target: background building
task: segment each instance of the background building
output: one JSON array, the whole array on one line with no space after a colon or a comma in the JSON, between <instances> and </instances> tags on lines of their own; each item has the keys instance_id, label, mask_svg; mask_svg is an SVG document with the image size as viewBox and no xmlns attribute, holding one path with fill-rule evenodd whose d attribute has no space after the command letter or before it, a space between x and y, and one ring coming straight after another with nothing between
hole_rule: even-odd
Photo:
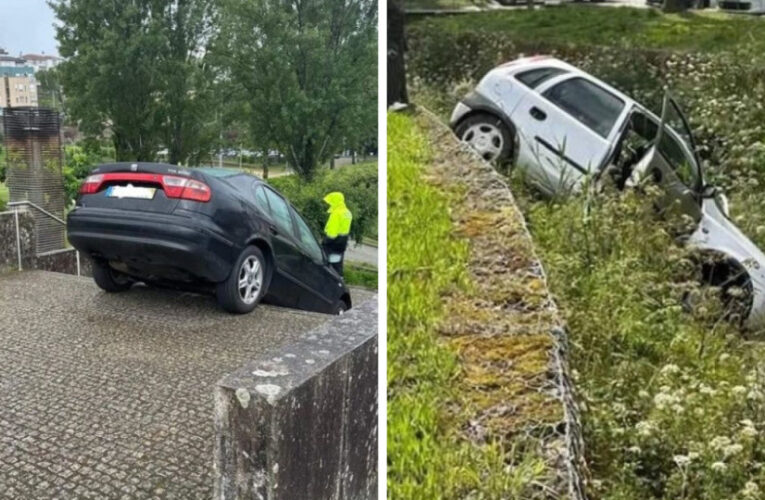
<instances>
[{"instance_id":1,"label":"background building","mask_svg":"<svg viewBox=\"0 0 765 500\"><path fill-rule=\"evenodd\" d=\"M20 57L25 61L25 64L34 68L34 71L53 69L62 59L56 56L47 55L43 53L44 54L25 54Z\"/></svg>"},{"instance_id":2,"label":"background building","mask_svg":"<svg viewBox=\"0 0 765 500\"><path fill-rule=\"evenodd\" d=\"M51 68L58 64L59 58L51 56L29 54L30 60L27 56L19 57L10 56L4 49L0 48L0 108L23 107L29 106L38 107L38 85L34 75L36 70Z\"/></svg>"},{"instance_id":3,"label":"background building","mask_svg":"<svg viewBox=\"0 0 765 500\"><path fill-rule=\"evenodd\" d=\"M0 79L0 108L23 107L29 106L38 107L37 83L32 76L2 76Z\"/></svg>"}]
</instances>

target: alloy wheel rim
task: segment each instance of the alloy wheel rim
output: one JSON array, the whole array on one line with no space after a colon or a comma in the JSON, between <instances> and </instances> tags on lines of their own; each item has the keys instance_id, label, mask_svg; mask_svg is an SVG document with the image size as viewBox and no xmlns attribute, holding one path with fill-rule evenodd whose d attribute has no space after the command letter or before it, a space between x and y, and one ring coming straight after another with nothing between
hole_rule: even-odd
<instances>
[{"instance_id":1,"label":"alloy wheel rim","mask_svg":"<svg viewBox=\"0 0 765 500\"><path fill-rule=\"evenodd\" d=\"M263 277L263 269L258 259L254 256L250 256L245 259L240 268L238 275L238 288L239 296L245 304L251 304L255 302L259 296L262 285Z\"/></svg>"},{"instance_id":2,"label":"alloy wheel rim","mask_svg":"<svg viewBox=\"0 0 765 500\"><path fill-rule=\"evenodd\" d=\"M479 153L484 160L489 161L494 161L498 159L504 145L504 138L499 128L495 125L488 123L480 123L469 126L462 137L462 141L468 144Z\"/></svg>"}]
</instances>

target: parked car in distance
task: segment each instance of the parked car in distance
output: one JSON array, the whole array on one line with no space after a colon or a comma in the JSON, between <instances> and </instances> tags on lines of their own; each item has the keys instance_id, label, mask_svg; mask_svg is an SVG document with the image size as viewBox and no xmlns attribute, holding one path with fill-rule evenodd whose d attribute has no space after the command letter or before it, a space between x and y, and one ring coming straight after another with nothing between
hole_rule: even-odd
<instances>
[{"instance_id":1,"label":"parked car in distance","mask_svg":"<svg viewBox=\"0 0 765 500\"><path fill-rule=\"evenodd\" d=\"M279 305L326 313L339 314L351 308L350 294L342 278L329 264L321 247L304 220L283 196L259 178L231 168L185 168L167 164L137 162L102 165L94 169L82 186L74 208L67 217L68 239L75 248L92 259L95 282L108 293L127 290L136 282L214 293L223 309L235 313L248 313L263 299Z\"/></svg>"},{"instance_id":2,"label":"parked car in distance","mask_svg":"<svg viewBox=\"0 0 765 500\"><path fill-rule=\"evenodd\" d=\"M722 11L732 13L765 14L765 0L717 0L717 7Z\"/></svg>"},{"instance_id":3,"label":"parked car in distance","mask_svg":"<svg viewBox=\"0 0 765 500\"><path fill-rule=\"evenodd\" d=\"M709 8L711 5L711 0L685 0L685 7L688 9L700 9ZM664 0L646 0L646 4L650 6L663 7L664 5Z\"/></svg>"},{"instance_id":4,"label":"parked car in distance","mask_svg":"<svg viewBox=\"0 0 765 500\"><path fill-rule=\"evenodd\" d=\"M725 300L732 302L747 327L758 328L765 326L765 255L729 220L727 199L719 189L705 183L692 132L678 104L666 93L661 117L657 117L645 107L603 82L565 62L544 55L512 61L491 70L453 110L450 123L457 136L472 147L487 161L514 164L525 172L527 181L548 197L580 190L585 180L590 179L597 183L609 178L620 188L634 186L651 179L663 189L658 208L676 208L695 222L694 229L685 240L699 255L703 282L722 287Z\"/></svg>"}]
</instances>

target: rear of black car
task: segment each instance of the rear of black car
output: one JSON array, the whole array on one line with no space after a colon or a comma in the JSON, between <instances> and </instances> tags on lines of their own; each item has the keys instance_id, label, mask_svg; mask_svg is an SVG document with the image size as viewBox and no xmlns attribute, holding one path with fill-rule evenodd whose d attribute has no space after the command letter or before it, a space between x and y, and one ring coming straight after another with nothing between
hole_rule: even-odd
<instances>
[{"instance_id":1,"label":"rear of black car","mask_svg":"<svg viewBox=\"0 0 765 500\"><path fill-rule=\"evenodd\" d=\"M75 209L68 216L68 238L73 246L93 259L96 264L105 266L144 281L165 281L193 283L217 283L226 278L240 250L228 234L214 220L215 213L237 212L236 200L226 196L215 196L221 181L198 172L173 165L149 163L118 163L97 167L82 185Z\"/></svg>"}]
</instances>

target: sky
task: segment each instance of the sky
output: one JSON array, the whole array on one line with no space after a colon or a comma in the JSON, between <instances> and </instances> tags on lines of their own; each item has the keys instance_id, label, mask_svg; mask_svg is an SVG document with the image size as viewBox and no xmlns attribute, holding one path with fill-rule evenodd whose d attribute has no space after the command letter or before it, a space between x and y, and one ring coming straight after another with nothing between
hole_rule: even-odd
<instances>
[{"instance_id":1,"label":"sky","mask_svg":"<svg viewBox=\"0 0 765 500\"><path fill-rule=\"evenodd\" d=\"M10 55L17 56L21 53L41 53L58 55L57 46L53 24L55 17L53 11L47 4L46 0L0 0L0 46L8 51Z\"/></svg>"}]
</instances>

